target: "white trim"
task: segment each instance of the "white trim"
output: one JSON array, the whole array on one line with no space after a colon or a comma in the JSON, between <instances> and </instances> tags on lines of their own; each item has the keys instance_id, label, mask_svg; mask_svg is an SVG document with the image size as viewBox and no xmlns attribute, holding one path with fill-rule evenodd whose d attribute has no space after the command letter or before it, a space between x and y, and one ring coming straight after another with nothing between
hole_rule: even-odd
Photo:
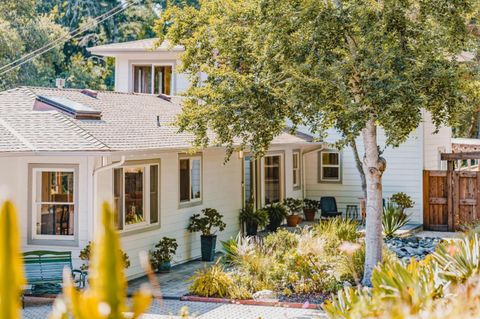
<instances>
[{"instance_id":1,"label":"white trim","mask_svg":"<svg viewBox=\"0 0 480 319\"><path fill-rule=\"evenodd\" d=\"M161 67L170 66L172 69L170 83L170 92L169 96L174 96L176 92L176 85L174 77L175 71L175 63L170 61L154 62L144 62L138 61L132 62L128 61L130 62L131 75L129 76L130 80L129 87L129 91L135 93L157 95L154 91L155 83L155 74L154 76L155 67L159 66ZM146 67L151 66L151 74L150 85L151 93L135 92L135 67L142 67Z\"/></svg>"},{"instance_id":2,"label":"white trim","mask_svg":"<svg viewBox=\"0 0 480 319\"><path fill-rule=\"evenodd\" d=\"M342 159L341 156L341 152L336 150L321 150L323 151L319 151L319 166L320 174L319 174L321 183L322 182L341 182L342 178L342 167L341 163ZM324 164L323 161L323 154L337 154L338 158L338 164ZM338 168L338 177L336 178L325 178L324 176L324 172L323 168L330 168Z\"/></svg>"},{"instance_id":3,"label":"white trim","mask_svg":"<svg viewBox=\"0 0 480 319\"><path fill-rule=\"evenodd\" d=\"M32 169L32 190L30 195L32 199L31 202L32 220L31 224L32 238L34 240L39 240L43 239L50 240L63 240L74 241L77 235L76 232L78 228L75 224L78 220L75 215L79 214L78 209L77 200L78 192L76 179L79 178L76 174L76 169L72 168L50 167L36 167ZM61 205L70 205L74 207L73 229L74 233L73 235L46 235L37 233L38 213L38 205L50 205L52 204ZM72 202L43 202L37 198L37 179L38 173L42 173L44 172L66 172L73 173L73 198Z\"/></svg>"},{"instance_id":4,"label":"white trim","mask_svg":"<svg viewBox=\"0 0 480 319\"><path fill-rule=\"evenodd\" d=\"M297 188L300 187L301 183L300 181L301 177L300 171L300 151L293 151L292 154L292 182L293 188ZM296 160L297 166L295 169L295 155L297 159ZM295 178L296 178L297 183L294 182Z\"/></svg>"},{"instance_id":5,"label":"white trim","mask_svg":"<svg viewBox=\"0 0 480 319\"><path fill-rule=\"evenodd\" d=\"M266 194L265 189L265 169L266 167L265 162L265 158L269 157L273 157L277 156L280 157L279 173L280 187L280 202L281 200L282 202L285 197L285 156L284 152L272 152L272 153L265 155L261 160L261 206L265 206L265 198Z\"/></svg>"},{"instance_id":6,"label":"white trim","mask_svg":"<svg viewBox=\"0 0 480 319\"><path fill-rule=\"evenodd\" d=\"M178 165L179 183L178 187L179 193L178 197L180 205L186 205L192 203L202 202L203 196L203 166L202 157L197 155L191 156L180 156L178 160L179 166ZM180 197L181 180L180 179L180 160L188 160L189 164L189 183L188 187L189 191L189 200L181 200ZM200 198L192 198L192 161L197 160L200 162L199 175Z\"/></svg>"}]
</instances>

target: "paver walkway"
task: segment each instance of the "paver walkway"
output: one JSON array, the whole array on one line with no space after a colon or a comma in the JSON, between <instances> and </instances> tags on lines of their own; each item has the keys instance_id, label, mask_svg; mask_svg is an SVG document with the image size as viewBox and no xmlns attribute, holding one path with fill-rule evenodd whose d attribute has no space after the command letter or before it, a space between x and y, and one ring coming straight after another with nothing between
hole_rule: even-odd
<instances>
[{"instance_id":1,"label":"paver walkway","mask_svg":"<svg viewBox=\"0 0 480 319\"><path fill-rule=\"evenodd\" d=\"M196 270L206 267L214 263L215 262L206 262L199 260L196 260L173 266L171 272L156 274L157 280L160 285L163 298L173 298L177 299L187 294L189 285L188 280L194 274ZM148 278L144 276L128 282L128 292L129 296L143 284L148 282ZM216 260L222 255L217 253Z\"/></svg>"},{"instance_id":2,"label":"paver walkway","mask_svg":"<svg viewBox=\"0 0 480 319\"><path fill-rule=\"evenodd\" d=\"M147 314L143 316L143 319L162 319L166 318L179 319L182 308L186 307L190 316L186 318L211 319L306 319L325 318L324 313L319 310L256 306L229 304L221 304L197 302L187 302L176 300L165 300L161 301L155 300ZM36 303L29 302L23 312L23 319L47 319L51 310L51 301Z\"/></svg>"}]
</instances>

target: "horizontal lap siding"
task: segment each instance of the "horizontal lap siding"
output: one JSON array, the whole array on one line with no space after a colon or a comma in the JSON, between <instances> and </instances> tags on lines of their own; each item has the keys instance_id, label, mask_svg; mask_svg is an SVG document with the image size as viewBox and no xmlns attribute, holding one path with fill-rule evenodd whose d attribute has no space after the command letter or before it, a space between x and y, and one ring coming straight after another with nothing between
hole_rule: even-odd
<instances>
[{"instance_id":1,"label":"horizontal lap siding","mask_svg":"<svg viewBox=\"0 0 480 319\"><path fill-rule=\"evenodd\" d=\"M410 210L412 221L422 222L422 213L421 209L422 197L422 142L416 133L411 135L407 141L398 148L394 149L390 148L386 149L383 155L387 162L387 168L383 176L383 197L388 198L393 194L399 192L404 192L411 196L416 204L414 208ZM361 189L360 177L355 162L353 152L350 148L345 148L342 152L342 170L343 174L341 183L327 183L323 182L319 183L317 179L318 174L317 163L317 152L310 153L306 155L306 193L308 198L318 199L323 196L335 196L339 209L345 212L347 205L352 204L358 205L358 198L363 196ZM332 143L338 139L338 135L333 132L329 136L328 142ZM357 145L362 158L364 152L363 149L363 143L358 138ZM380 131L379 138L380 145L385 142L385 137Z\"/></svg>"}]
</instances>

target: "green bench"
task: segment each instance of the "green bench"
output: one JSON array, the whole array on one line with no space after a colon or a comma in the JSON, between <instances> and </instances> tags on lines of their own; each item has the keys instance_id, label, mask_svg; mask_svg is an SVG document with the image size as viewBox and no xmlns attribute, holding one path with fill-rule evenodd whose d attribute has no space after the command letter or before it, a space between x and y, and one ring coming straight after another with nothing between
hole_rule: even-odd
<instances>
[{"instance_id":1,"label":"green bench","mask_svg":"<svg viewBox=\"0 0 480 319\"><path fill-rule=\"evenodd\" d=\"M62 252L56 251L30 251L23 254L25 269L25 274L29 287L28 292L33 295L57 294L61 292L62 289L63 275L64 268L71 269L72 277L78 288L85 288L86 273L80 270L74 269L73 270L72 263L71 251Z\"/></svg>"}]
</instances>

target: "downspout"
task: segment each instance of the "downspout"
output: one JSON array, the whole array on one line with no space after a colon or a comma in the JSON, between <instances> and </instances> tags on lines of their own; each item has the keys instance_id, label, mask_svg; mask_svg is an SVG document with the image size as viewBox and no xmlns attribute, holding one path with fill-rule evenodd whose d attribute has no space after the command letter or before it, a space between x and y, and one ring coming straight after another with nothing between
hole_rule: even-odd
<instances>
[{"instance_id":1,"label":"downspout","mask_svg":"<svg viewBox=\"0 0 480 319\"><path fill-rule=\"evenodd\" d=\"M306 198L306 175L305 170L306 172L305 166L306 159L305 161L305 155L306 155L313 152L318 151L324 148L324 147L323 143L322 145L309 150L304 152L302 150L302 164L301 168L302 174L302 197L305 198Z\"/></svg>"},{"instance_id":2,"label":"downspout","mask_svg":"<svg viewBox=\"0 0 480 319\"><path fill-rule=\"evenodd\" d=\"M120 161L112 163L108 165L106 165L106 159L103 155L102 158L102 166L98 167L93 170L93 211L93 218L94 218L93 222L93 226L92 235L95 234L95 229L97 221L95 218L98 218L98 214L95 214L96 211L98 207L97 206L97 185L98 175L99 173L107 170L116 168L123 165L125 163L125 159L126 159L125 155L121 155Z\"/></svg>"}]
</instances>

